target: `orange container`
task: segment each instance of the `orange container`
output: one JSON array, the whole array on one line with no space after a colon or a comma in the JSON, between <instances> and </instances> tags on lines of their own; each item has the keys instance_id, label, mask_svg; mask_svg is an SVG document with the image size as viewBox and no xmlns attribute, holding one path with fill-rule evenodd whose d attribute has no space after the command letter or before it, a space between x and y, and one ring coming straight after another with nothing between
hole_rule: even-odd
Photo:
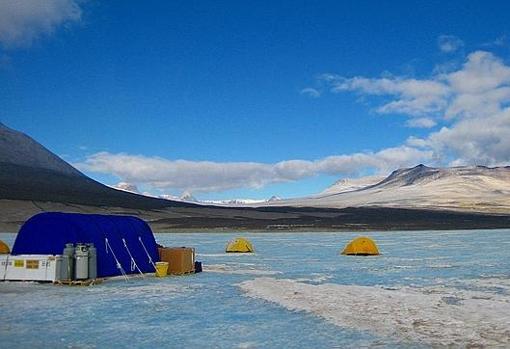
<instances>
[{"instance_id":1,"label":"orange container","mask_svg":"<svg viewBox=\"0 0 510 349\"><path fill-rule=\"evenodd\" d=\"M164 248L159 248L160 261L169 263L168 274L174 274L179 275L194 272L195 256L195 249L186 247L166 247Z\"/></svg>"}]
</instances>

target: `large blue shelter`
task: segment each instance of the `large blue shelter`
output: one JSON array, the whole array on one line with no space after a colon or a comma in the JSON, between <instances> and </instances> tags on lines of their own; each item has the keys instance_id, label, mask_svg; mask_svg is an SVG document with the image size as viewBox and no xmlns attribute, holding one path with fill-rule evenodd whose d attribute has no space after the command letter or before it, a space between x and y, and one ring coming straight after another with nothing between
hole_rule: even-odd
<instances>
[{"instance_id":1,"label":"large blue shelter","mask_svg":"<svg viewBox=\"0 0 510 349\"><path fill-rule=\"evenodd\" d=\"M30 218L21 228L16 238L12 251L12 255L23 254L62 254L66 243L93 243L97 250L97 273L98 277L121 275L123 270L126 274L138 272L134 264L143 272L154 272L153 264L159 260L157 246L153 233L147 223L137 217L125 216L66 213L48 212L38 214ZM122 268L120 270L117 260Z\"/></svg>"}]
</instances>

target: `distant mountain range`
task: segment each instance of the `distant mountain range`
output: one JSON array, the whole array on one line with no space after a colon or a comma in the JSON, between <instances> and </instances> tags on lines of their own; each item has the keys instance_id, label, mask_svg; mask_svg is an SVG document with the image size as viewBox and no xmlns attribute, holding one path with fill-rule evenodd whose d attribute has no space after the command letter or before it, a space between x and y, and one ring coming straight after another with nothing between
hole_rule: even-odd
<instances>
[{"instance_id":1,"label":"distant mountain range","mask_svg":"<svg viewBox=\"0 0 510 349\"><path fill-rule=\"evenodd\" d=\"M501 213L510 214L510 167L496 167L492 168L481 166L442 168L433 168L422 165L416 167L396 170L387 177L370 177L349 181L342 181L338 182L317 196L291 200L283 200L271 205L287 205L301 207L321 207L334 208L374 206L385 207L440 209L474 212Z\"/></svg>"},{"instance_id":2,"label":"distant mountain range","mask_svg":"<svg viewBox=\"0 0 510 349\"><path fill-rule=\"evenodd\" d=\"M173 201L184 202L203 205L230 206L260 205L264 203L277 201L282 200L279 196L274 195L268 199L236 199L214 200L200 200L195 197L189 192L185 191L181 196L176 196L165 194L157 196L153 196L147 193L142 195ZM141 194L138 190L137 186L129 183L121 182L111 187L113 188L131 193Z\"/></svg>"},{"instance_id":3,"label":"distant mountain range","mask_svg":"<svg viewBox=\"0 0 510 349\"><path fill-rule=\"evenodd\" d=\"M238 200L195 202L191 195L174 200L166 198L157 198L136 194L136 187L125 183L119 186L120 190L101 184L86 176L28 136L0 123L0 231L16 231L30 216L43 211L55 211L135 215L147 221L155 229L161 231L172 229L223 229L306 230L427 229L494 228L510 227L509 192L509 168L468 167L445 169L428 168L422 165L409 169L397 170L386 178L373 177L351 180L341 180L317 196L299 199L283 200L277 197L261 201Z\"/></svg>"},{"instance_id":4,"label":"distant mountain range","mask_svg":"<svg viewBox=\"0 0 510 349\"><path fill-rule=\"evenodd\" d=\"M282 200L279 196L274 195L268 199L237 199L215 200L199 200L189 193L184 193L186 194L179 197L178 201L189 202L193 203L209 205L228 206L244 206L253 205L262 206L266 203L276 202Z\"/></svg>"}]
</instances>

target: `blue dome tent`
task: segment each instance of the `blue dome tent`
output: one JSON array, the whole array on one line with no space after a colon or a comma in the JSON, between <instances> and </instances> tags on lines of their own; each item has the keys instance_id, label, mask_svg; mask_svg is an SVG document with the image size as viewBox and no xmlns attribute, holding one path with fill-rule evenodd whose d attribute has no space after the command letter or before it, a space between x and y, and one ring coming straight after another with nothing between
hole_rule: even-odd
<instances>
[{"instance_id":1,"label":"blue dome tent","mask_svg":"<svg viewBox=\"0 0 510 349\"><path fill-rule=\"evenodd\" d=\"M21 228L16 238L12 251L12 255L25 254L62 254L66 243L93 243L97 250L97 273L98 277L122 275L122 271L118 267L116 260L120 263L125 273L137 273L133 265L130 252L141 272L154 272L153 262L159 261L157 245L152 232L147 223L137 217L108 215L47 212L38 214L30 218Z\"/></svg>"}]
</instances>

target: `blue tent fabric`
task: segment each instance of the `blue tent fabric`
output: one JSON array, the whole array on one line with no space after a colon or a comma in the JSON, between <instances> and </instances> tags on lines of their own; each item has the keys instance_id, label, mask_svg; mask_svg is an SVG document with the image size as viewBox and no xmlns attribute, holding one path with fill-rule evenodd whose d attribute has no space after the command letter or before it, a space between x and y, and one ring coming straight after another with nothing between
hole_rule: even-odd
<instances>
[{"instance_id":1,"label":"blue tent fabric","mask_svg":"<svg viewBox=\"0 0 510 349\"><path fill-rule=\"evenodd\" d=\"M121 271L117 267L114 256L106 244L106 239L125 272L129 274L138 272L133 265L131 259L122 239L124 239L136 263L142 272L154 272L154 268L150 261L139 239L141 239L154 263L159 260L157 245L153 234L147 223L137 217L127 216L48 212L38 214L30 218L21 228L17 236L11 253L15 255L24 254L62 254L66 243L93 243L97 250L97 273L98 277L121 275Z\"/></svg>"}]
</instances>

